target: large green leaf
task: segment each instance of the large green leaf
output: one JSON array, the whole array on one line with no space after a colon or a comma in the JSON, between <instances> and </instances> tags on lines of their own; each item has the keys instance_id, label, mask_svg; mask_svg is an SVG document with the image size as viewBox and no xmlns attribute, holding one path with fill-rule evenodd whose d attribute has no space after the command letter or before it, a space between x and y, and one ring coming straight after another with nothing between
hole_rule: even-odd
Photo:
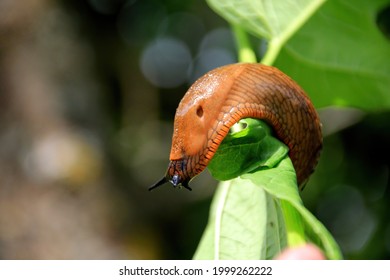
<instances>
[{"instance_id":1,"label":"large green leaf","mask_svg":"<svg viewBox=\"0 0 390 280\"><path fill-rule=\"evenodd\" d=\"M312 100L317 107L333 105L352 106L370 110L390 108L390 41L380 31L376 22L377 13L386 6L390 4L390 0L329 0L313 16L289 41L282 50L274 65L293 77L309 94Z\"/></svg>"},{"instance_id":2,"label":"large green leaf","mask_svg":"<svg viewBox=\"0 0 390 280\"><path fill-rule=\"evenodd\" d=\"M217 12L229 22L237 24L246 29L247 31L269 40L281 38L294 27L298 25L299 26L314 12L316 8L322 4L325 0L239 0L207 0L208 4Z\"/></svg>"},{"instance_id":3,"label":"large green leaf","mask_svg":"<svg viewBox=\"0 0 390 280\"><path fill-rule=\"evenodd\" d=\"M295 222L302 225L306 241L312 242L321 248L329 259L341 259L340 249L328 231L303 205L296 186L294 170L290 160L287 156L277 167L258 171L251 174L247 174L233 180L223 182L219 185L211 207L209 221L194 257L196 259L273 259L286 245L287 235L285 225L286 215L282 214L281 203L287 203L298 218Z\"/></svg>"},{"instance_id":4,"label":"large green leaf","mask_svg":"<svg viewBox=\"0 0 390 280\"><path fill-rule=\"evenodd\" d=\"M261 188L258 187L250 181L237 178L231 181L226 181L220 184L215 196L211 207L209 221L201 241L195 254L194 259L227 259L231 260L250 259L270 259L278 253L286 246L286 236L283 218L278 203Z\"/></svg>"},{"instance_id":5,"label":"large green leaf","mask_svg":"<svg viewBox=\"0 0 390 280\"><path fill-rule=\"evenodd\" d=\"M289 211L296 211L301 217L304 227L304 233L307 240L314 243L321 248L329 259L341 259L342 256L339 248L337 244L326 228L304 207L297 188L295 184L296 180L294 169L290 160L287 156L276 168L270 169L265 172L259 172L243 175L242 178L250 180L256 185L262 188L275 199L279 199L289 204L290 208Z\"/></svg>"},{"instance_id":6,"label":"large green leaf","mask_svg":"<svg viewBox=\"0 0 390 280\"><path fill-rule=\"evenodd\" d=\"M243 119L231 130L237 130L225 138L215 154L208 167L213 176L220 180L236 179L222 183L218 188L211 207L209 221L203 237L194 258L199 259L270 259L285 246L286 236L283 217L281 213L279 202L251 181L237 178L241 174L261 169L267 169L275 167L288 154L288 148L276 138L272 137L270 128L262 121L254 119Z\"/></svg>"},{"instance_id":7,"label":"large green leaf","mask_svg":"<svg viewBox=\"0 0 390 280\"><path fill-rule=\"evenodd\" d=\"M269 50L267 58L262 62L271 65L280 48L306 21L323 3L326 0L207 0L208 4L231 24L237 25L245 29L249 32L259 37L266 38L269 44Z\"/></svg>"},{"instance_id":8,"label":"large green leaf","mask_svg":"<svg viewBox=\"0 0 390 280\"><path fill-rule=\"evenodd\" d=\"M271 159L272 164L257 167L249 173L245 164L240 171L240 165L228 164L224 155L213 159L216 166L242 176L229 181L223 182L219 185L211 207L209 221L194 258L199 259L271 259L286 246L286 242L290 229L286 227L285 222L299 227L303 225L305 229L300 229L305 235L304 239L313 242L323 249L326 255L332 259L339 259L341 255L337 245L326 229L303 205L298 190L294 168L287 154L281 155L278 148L274 148L279 144L280 148L284 149L284 144L274 138L273 148L269 150L268 138L272 138L270 129L266 127L265 123L258 120L252 120L244 119L244 123L250 124L240 132L234 133L235 137L225 138L220 147L221 154L230 151L236 146L240 154L237 158L251 158L253 150L249 143L256 140L251 137L253 131L257 132L261 131L260 141L257 150L262 151ZM294 214L286 216L285 209L282 209L281 204L287 205L288 210ZM230 156L236 158L235 153L230 153ZM295 217L293 221L287 220Z\"/></svg>"}]
</instances>

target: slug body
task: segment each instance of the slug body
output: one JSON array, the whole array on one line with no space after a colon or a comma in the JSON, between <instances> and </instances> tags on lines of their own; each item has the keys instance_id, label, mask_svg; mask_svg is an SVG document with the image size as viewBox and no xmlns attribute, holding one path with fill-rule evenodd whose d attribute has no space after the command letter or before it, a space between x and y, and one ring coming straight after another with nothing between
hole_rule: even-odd
<instances>
[{"instance_id":1,"label":"slug body","mask_svg":"<svg viewBox=\"0 0 390 280\"><path fill-rule=\"evenodd\" d=\"M289 155L296 170L298 185L303 185L313 171L317 163L322 145L322 137L320 120L310 100L301 88L290 78L276 68L254 63L238 63L221 67L208 72L193 84L180 102L176 112L169 166L166 175L158 182L149 189L151 190L169 181L175 186L183 186L191 190L188 186L190 180L205 169L222 141L229 131L230 127L243 118L255 118L264 120L272 127L276 136L289 147Z\"/></svg>"}]
</instances>

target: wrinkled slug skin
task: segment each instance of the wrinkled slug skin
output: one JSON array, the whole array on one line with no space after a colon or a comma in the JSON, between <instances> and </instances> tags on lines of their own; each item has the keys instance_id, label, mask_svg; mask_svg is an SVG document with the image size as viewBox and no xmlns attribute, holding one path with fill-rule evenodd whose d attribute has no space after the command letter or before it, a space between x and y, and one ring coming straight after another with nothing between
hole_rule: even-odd
<instances>
[{"instance_id":1,"label":"wrinkled slug skin","mask_svg":"<svg viewBox=\"0 0 390 280\"><path fill-rule=\"evenodd\" d=\"M241 119L249 117L264 120L272 127L275 135L289 147L289 155L296 170L298 185L303 185L313 171L317 163L322 145L322 137L320 120L310 100L301 88L290 78L276 68L259 64L241 63L224 66L210 71L195 82L190 88L181 101L177 109L174 122L174 128L170 158L170 162L165 179L171 181L175 186L180 185L188 186L189 180L204 170L232 125Z\"/></svg>"}]
</instances>

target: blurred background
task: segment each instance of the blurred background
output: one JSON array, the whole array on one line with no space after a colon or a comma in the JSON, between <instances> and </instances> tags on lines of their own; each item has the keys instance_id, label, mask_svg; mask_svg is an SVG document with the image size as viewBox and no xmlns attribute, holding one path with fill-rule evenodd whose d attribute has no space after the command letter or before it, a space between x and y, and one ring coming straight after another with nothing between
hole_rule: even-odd
<instances>
[{"instance_id":1,"label":"blurred background","mask_svg":"<svg viewBox=\"0 0 390 280\"><path fill-rule=\"evenodd\" d=\"M226 22L213 12L204 1L154 0L90 0L86 1L32 0L20 1L0 0L0 259L191 259L207 222L209 207L217 182L205 171L192 182L193 191L176 190L168 185L150 193L146 189L165 174L168 163L174 114L177 105L191 83L202 74L215 67L237 61L233 37ZM366 113L353 108L341 110L330 108L320 110L326 136L320 164L302 194L305 205L325 224L339 243L347 259L390 259L390 200L389 173L390 113L386 111ZM263 50L262 42L252 38L259 55ZM381 20L384 33L389 31L389 20ZM390 18L389 11L383 18Z\"/></svg>"}]
</instances>

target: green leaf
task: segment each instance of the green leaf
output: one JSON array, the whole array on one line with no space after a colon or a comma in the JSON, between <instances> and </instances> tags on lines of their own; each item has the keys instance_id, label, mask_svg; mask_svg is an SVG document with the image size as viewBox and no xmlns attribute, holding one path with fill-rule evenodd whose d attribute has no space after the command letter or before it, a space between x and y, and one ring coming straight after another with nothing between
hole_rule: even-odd
<instances>
[{"instance_id":1,"label":"green leaf","mask_svg":"<svg viewBox=\"0 0 390 280\"><path fill-rule=\"evenodd\" d=\"M209 222L194 257L196 259L271 259L286 246L286 231L279 201L249 180L244 180L236 177L242 174L263 169L269 169L277 166L280 161L287 156L288 148L276 138L272 137L270 128L263 121L254 119L243 119L231 128L232 133L227 136L221 144L208 167L211 173L219 178L236 178L233 180L224 182L220 184L214 197L210 212Z\"/></svg>"},{"instance_id":2,"label":"green leaf","mask_svg":"<svg viewBox=\"0 0 390 280\"><path fill-rule=\"evenodd\" d=\"M241 178L251 180L256 185L262 188L273 197L284 201L294 208L301 217L304 227L304 231L308 241L312 242L321 248L329 259L341 259L342 257L339 247L331 235L321 222L316 219L304 206L300 197L297 187L292 187L296 181L294 169L290 159L288 157L279 164L277 168L261 171L251 174L245 174Z\"/></svg>"},{"instance_id":3,"label":"green leaf","mask_svg":"<svg viewBox=\"0 0 390 280\"><path fill-rule=\"evenodd\" d=\"M193 259L227 259L231 260L254 259L271 259L285 247L286 243L286 236L283 218L280 208L279 202L249 180L243 180L238 178L231 181L222 182L219 186L213 200L210 212L209 222Z\"/></svg>"},{"instance_id":4,"label":"green leaf","mask_svg":"<svg viewBox=\"0 0 390 280\"><path fill-rule=\"evenodd\" d=\"M389 0L357 0L353 1L343 0L332 0L325 3L318 11L289 41L282 50L276 61L275 65L294 79L309 93L313 102L317 107L321 107L333 105L357 107L368 110L386 109L390 108L390 40L382 34L376 22L378 12L386 6L390 5Z\"/></svg>"},{"instance_id":5,"label":"green leaf","mask_svg":"<svg viewBox=\"0 0 390 280\"><path fill-rule=\"evenodd\" d=\"M223 176L234 173L242 176L220 184L214 197L210 212L209 222L194 257L196 259L271 259L285 247L288 237L289 243L304 240L310 241L318 245L330 259L340 259L341 255L338 246L324 226L303 206L298 190L294 168L291 161L285 152L282 157L278 149L268 147L278 147L285 149L283 144L274 137L273 144L269 146L270 131L266 124L258 120L244 119L241 123L241 130L235 132L230 136L225 138L217 152L221 150L219 157L213 159L215 166L225 171L214 170L213 172ZM261 141L255 150L264 152L270 160L271 164L248 164L253 168L240 167L242 163L235 165L234 161L245 162L246 158L252 160L254 139ZM229 163L228 159L236 153L240 154ZM260 134L259 139L255 139L255 134ZM255 156L264 157L260 154ZM305 236L301 237L304 232Z\"/></svg>"},{"instance_id":6,"label":"green leaf","mask_svg":"<svg viewBox=\"0 0 390 280\"><path fill-rule=\"evenodd\" d=\"M245 128L241 130L226 136L222 144L218 149L207 168L215 179L223 181L232 179L242 174L252 172L260 168L271 168L277 165L288 153L288 147L272 136L270 127L260 120L246 118L242 120L237 124Z\"/></svg>"},{"instance_id":7,"label":"green leaf","mask_svg":"<svg viewBox=\"0 0 390 280\"><path fill-rule=\"evenodd\" d=\"M271 64L282 46L306 21L322 4L325 0L234 0L207 0L208 4L219 14L223 17L230 23L244 28L249 32L261 38L266 38L269 42L269 51L263 61L266 64Z\"/></svg>"}]
</instances>

